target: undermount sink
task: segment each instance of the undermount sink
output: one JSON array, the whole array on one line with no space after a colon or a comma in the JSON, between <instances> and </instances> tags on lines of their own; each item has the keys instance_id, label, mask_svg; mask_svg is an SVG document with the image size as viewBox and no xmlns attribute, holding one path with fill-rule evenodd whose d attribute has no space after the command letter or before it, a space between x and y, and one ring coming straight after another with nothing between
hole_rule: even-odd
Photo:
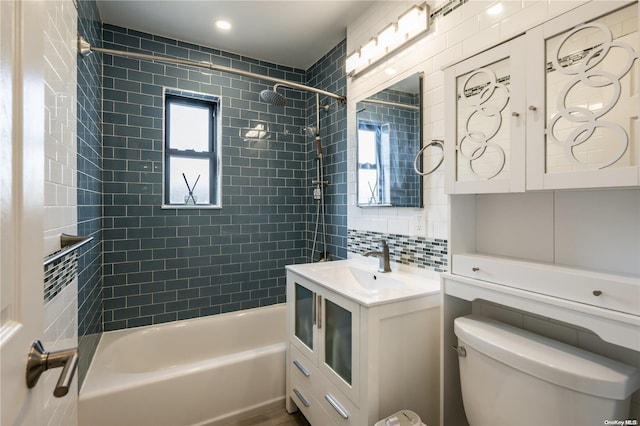
<instances>
[{"instance_id":1,"label":"undermount sink","mask_svg":"<svg viewBox=\"0 0 640 426\"><path fill-rule=\"evenodd\" d=\"M397 270L386 273L378 272L376 264L351 259L322 263L313 263L287 266L287 268L319 284L367 306L399 300L423 294L436 293L440 291L440 285L438 277L426 271L418 274Z\"/></svg>"}]
</instances>

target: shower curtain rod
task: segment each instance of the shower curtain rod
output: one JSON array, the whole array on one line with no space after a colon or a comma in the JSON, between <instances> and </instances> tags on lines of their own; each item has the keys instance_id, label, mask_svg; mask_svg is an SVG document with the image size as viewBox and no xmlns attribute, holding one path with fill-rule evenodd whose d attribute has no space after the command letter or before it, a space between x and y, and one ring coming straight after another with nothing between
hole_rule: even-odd
<instances>
[{"instance_id":1,"label":"shower curtain rod","mask_svg":"<svg viewBox=\"0 0 640 426\"><path fill-rule=\"evenodd\" d=\"M146 54L110 49L97 47L93 46L81 36L78 36L78 51L82 57L86 57L92 52L103 53L120 56L157 61L161 61L207 69L209 70L230 73L239 75L268 81L291 88L308 91L327 96L337 99L342 104L346 104L346 97L312 87L282 79L262 75L250 72L217 65L207 62L200 62Z\"/></svg>"}]
</instances>

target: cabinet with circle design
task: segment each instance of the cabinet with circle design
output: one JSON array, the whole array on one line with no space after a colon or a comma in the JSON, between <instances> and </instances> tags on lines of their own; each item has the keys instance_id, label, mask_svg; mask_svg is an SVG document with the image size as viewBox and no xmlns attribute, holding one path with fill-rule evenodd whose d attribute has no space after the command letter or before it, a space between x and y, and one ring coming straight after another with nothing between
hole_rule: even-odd
<instances>
[{"instance_id":1,"label":"cabinet with circle design","mask_svg":"<svg viewBox=\"0 0 640 426\"><path fill-rule=\"evenodd\" d=\"M446 114L445 123L447 134L445 138L446 192L454 193L520 192L525 190L525 81L524 53L525 39L520 37L445 69L445 102Z\"/></svg>"},{"instance_id":2,"label":"cabinet with circle design","mask_svg":"<svg viewBox=\"0 0 640 426\"><path fill-rule=\"evenodd\" d=\"M531 190L636 186L640 184L640 147L638 131L639 100L638 95L639 74L638 3L634 2L591 2L528 31L522 36L445 69L445 87L447 166L447 193L495 193Z\"/></svg>"}]
</instances>

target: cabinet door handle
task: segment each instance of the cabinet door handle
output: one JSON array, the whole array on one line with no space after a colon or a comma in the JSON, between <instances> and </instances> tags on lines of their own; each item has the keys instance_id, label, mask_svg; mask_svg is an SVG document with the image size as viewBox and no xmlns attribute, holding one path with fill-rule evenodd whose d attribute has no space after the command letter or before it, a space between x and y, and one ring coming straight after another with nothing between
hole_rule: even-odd
<instances>
[{"instance_id":1,"label":"cabinet door handle","mask_svg":"<svg viewBox=\"0 0 640 426\"><path fill-rule=\"evenodd\" d=\"M303 404L305 407L309 407L309 404L305 397L304 397L298 389L294 388L293 387L293 391L295 394Z\"/></svg>"},{"instance_id":2,"label":"cabinet door handle","mask_svg":"<svg viewBox=\"0 0 640 426\"><path fill-rule=\"evenodd\" d=\"M322 328L322 297L321 295L317 295L317 310L316 308L317 314L317 328L320 329Z\"/></svg>"},{"instance_id":3,"label":"cabinet door handle","mask_svg":"<svg viewBox=\"0 0 640 426\"><path fill-rule=\"evenodd\" d=\"M512 116L515 117L519 117L520 115L519 113L514 111L513 113L512 111Z\"/></svg>"},{"instance_id":4,"label":"cabinet door handle","mask_svg":"<svg viewBox=\"0 0 640 426\"><path fill-rule=\"evenodd\" d=\"M338 413L343 419L348 419L349 415L347 411L338 403L332 395L326 393L325 398L329 403Z\"/></svg>"},{"instance_id":5,"label":"cabinet door handle","mask_svg":"<svg viewBox=\"0 0 640 426\"><path fill-rule=\"evenodd\" d=\"M309 371L303 366L302 365L299 361L295 360L294 359L293 363L302 373L304 376L309 377L310 375Z\"/></svg>"},{"instance_id":6,"label":"cabinet door handle","mask_svg":"<svg viewBox=\"0 0 640 426\"><path fill-rule=\"evenodd\" d=\"M316 308L316 293L314 292L312 296L312 325L316 325L316 319L317 315Z\"/></svg>"},{"instance_id":7,"label":"cabinet door handle","mask_svg":"<svg viewBox=\"0 0 640 426\"><path fill-rule=\"evenodd\" d=\"M481 269L478 267L472 267L472 271L475 272L477 272Z\"/></svg>"},{"instance_id":8,"label":"cabinet door handle","mask_svg":"<svg viewBox=\"0 0 640 426\"><path fill-rule=\"evenodd\" d=\"M537 109L537 107L533 105L531 105L527 108L532 111L536 111Z\"/></svg>"}]
</instances>

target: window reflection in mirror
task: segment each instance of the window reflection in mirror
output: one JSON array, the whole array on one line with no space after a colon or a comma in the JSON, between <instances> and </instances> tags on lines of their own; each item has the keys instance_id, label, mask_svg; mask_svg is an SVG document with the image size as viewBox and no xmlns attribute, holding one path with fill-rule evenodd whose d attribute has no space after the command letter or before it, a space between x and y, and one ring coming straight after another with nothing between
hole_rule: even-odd
<instances>
[{"instance_id":1,"label":"window reflection in mirror","mask_svg":"<svg viewBox=\"0 0 640 426\"><path fill-rule=\"evenodd\" d=\"M356 113L358 150L357 157L358 197L358 207L422 207L422 179L414 170L414 158L421 148L422 139L421 94L422 79L420 74L415 74L357 103Z\"/></svg>"}]
</instances>

